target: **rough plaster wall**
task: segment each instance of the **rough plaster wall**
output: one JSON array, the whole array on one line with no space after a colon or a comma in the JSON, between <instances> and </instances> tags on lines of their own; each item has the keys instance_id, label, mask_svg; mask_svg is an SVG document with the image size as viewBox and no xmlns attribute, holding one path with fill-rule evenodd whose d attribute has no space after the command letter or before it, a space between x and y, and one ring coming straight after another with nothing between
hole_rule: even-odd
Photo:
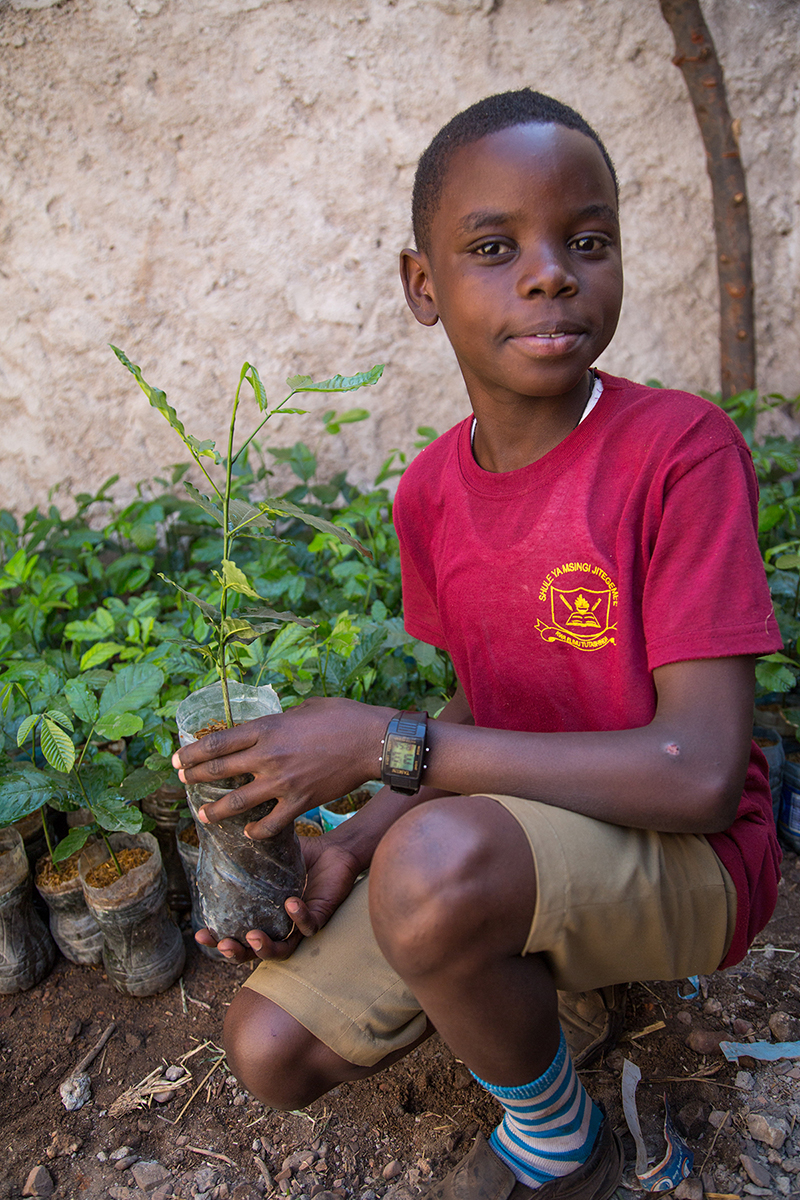
<instances>
[{"instance_id":1,"label":"rough plaster wall","mask_svg":"<svg viewBox=\"0 0 800 1200\"><path fill-rule=\"evenodd\" d=\"M118 495L186 454L106 345L121 344L152 382L164 387L193 434L223 438L227 400L245 358L257 364L274 400L289 373L332 374L386 362L385 381L339 406L364 402L374 417L322 446L326 469L348 465L354 478L366 482L392 446L410 449L419 423L445 430L465 412L465 397L442 330L423 330L406 311L396 276L396 249L410 241L409 198L415 160L432 135L454 112L489 92L530 84L575 105L595 124L617 162L621 181L628 290L619 333L600 365L635 378L655 377L691 389L716 387L718 376L716 281L709 195L702 143L656 0L134 0L0 0L3 177L0 186L0 503L20 507L42 501L57 480L82 491L119 472ZM727 74L732 111L740 117L754 228L761 386L794 395L800 390L800 335L791 322L797 298L800 8L793 0L704 0ZM276 442L316 441L314 417L285 418Z\"/></svg>"}]
</instances>

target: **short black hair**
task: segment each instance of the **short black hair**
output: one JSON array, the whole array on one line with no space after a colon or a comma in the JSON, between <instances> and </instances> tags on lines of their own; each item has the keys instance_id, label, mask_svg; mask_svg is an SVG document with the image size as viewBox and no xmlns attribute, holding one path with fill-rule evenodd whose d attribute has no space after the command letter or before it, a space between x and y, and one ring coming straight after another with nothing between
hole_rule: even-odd
<instances>
[{"instance_id":1,"label":"short black hair","mask_svg":"<svg viewBox=\"0 0 800 1200\"><path fill-rule=\"evenodd\" d=\"M454 117L438 132L420 158L415 175L412 200L412 222L417 248L428 253L431 223L437 209L450 161L457 149L508 127L527 124L556 124L579 131L593 140L598 147L610 171L618 198L619 186L612 160L599 136L578 112L552 97L528 88L491 95L477 102Z\"/></svg>"}]
</instances>

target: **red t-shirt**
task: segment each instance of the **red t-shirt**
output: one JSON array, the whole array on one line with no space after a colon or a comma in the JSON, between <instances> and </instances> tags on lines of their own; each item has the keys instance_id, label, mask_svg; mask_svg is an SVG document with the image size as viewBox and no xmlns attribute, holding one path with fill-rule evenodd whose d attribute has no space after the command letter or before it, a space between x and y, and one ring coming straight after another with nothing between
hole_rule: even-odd
<instances>
[{"instance_id":1,"label":"red t-shirt","mask_svg":"<svg viewBox=\"0 0 800 1200\"><path fill-rule=\"evenodd\" d=\"M652 670L673 661L769 653L782 647L756 539L757 485L749 452L737 428L719 407L687 393L649 388L601 373L604 389L594 410L556 447L530 466L504 473L487 472L476 463L471 450L471 416L419 453L402 478L393 512L400 543L406 630L413 636L449 651L477 726L539 732L620 730L648 726L657 709ZM776 899L779 861L765 759L755 744L736 822L725 832L707 838L737 885L737 929L723 967L737 962L772 913Z\"/></svg>"}]
</instances>

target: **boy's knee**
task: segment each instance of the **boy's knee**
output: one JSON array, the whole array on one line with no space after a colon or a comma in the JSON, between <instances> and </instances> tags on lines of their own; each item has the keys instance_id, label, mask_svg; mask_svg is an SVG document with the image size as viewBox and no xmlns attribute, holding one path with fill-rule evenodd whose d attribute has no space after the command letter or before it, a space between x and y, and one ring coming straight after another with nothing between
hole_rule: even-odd
<instances>
[{"instance_id":1,"label":"boy's knee","mask_svg":"<svg viewBox=\"0 0 800 1200\"><path fill-rule=\"evenodd\" d=\"M491 908L487 847L479 826L470 817L463 798L445 798L420 805L395 823L381 840L370 868L370 914L376 938L384 956L401 976L425 975L442 963L443 956L462 945L464 938L474 932L478 910Z\"/></svg>"},{"instance_id":2,"label":"boy's knee","mask_svg":"<svg viewBox=\"0 0 800 1200\"><path fill-rule=\"evenodd\" d=\"M229 1067L242 1086L259 1100L273 1108L288 1111L307 1106L340 1080L326 1077L315 1060L317 1039L282 1009L251 989L242 988L229 1006L224 1025L224 1045Z\"/></svg>"}]
</instances>

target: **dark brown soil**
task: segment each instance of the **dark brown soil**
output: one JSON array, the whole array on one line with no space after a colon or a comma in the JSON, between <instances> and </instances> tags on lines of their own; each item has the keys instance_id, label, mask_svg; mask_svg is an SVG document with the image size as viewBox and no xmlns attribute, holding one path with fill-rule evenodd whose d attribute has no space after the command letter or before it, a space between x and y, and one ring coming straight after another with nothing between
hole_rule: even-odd
<instances>
[{"instance_id":1,"label":"dark brown soil","mask_svg":"<svg viewBox=\"0 0 800 1200\"><path fill-rule=\"evenodd\" d=\"M180 840L184 843L195 847L199 847L199 837L195 826L192 824L185 828L179 835Z\"/></svg>"},{"instance_id":2,"label":"dark brown soil","mask_svg":"<svg viewBox=\"0 0 800 1200\"><path fill-rule=\"evenodd\" d=\"M330 811L338 815L353 813L362 808L371 799L372 793L367 789L359 789L359 790L349 794L324 806Z\"/></svg>"},{"instance_id":3,"label":"dark brown soil","mask_svg":"<svg viewBox=\"0 0 800 1200\"><path fill-rule=\"evenodd\" d=\"M241 1091L220 1057L224 1011L250 969L207 959L198 950L183 919L188 955L183 981L157 997L134 999L115 992L102 967L74 966L59 957L50 976L27 993L0 997L1 1130L0 1200L18 1200L31 1167L43 1163L56 1184L55 1200L141 1199L129 1169L117 1169L109 1155L126 1146L132 1159L155 1160L172 1173L176 1199L203 1192L198 1171L217 1172L213 1200L256 1200L263 1194L324 1200L412 1200L431 1178L439 1178L463 1155L478 1127L488 1132L498 1120L498 1108L436 1036L379 1077L339 1087L301 1113L272 1112ZM749 1139L745 1118L748 1111L781 1112L794 1131L799 1086L787 1063L730 1065L719 1053L700 1055L687 1046L687 1036L697 1030L716 1030L742 1041L771 1037L768 1022L776 1011L800 1018L800 989L795 951L800 950L800 863L787 853L777 913L742 965L704 980L699 998L683 1002L677 982L632 987L625 1033L618 1049L581 1075L592 1096L603 1102L624 1139L630 1167L634 1154L622 1117L620 1086L623 1057L633 1060L643 1072L637 1095L646 1141L661 1158L664 1094L695 1156L695 1173L705 1170L708 1191L743 1197L748 1180L740 1174L740 1154L767 1155L766 1147ZM122 1095L154 1071L184 1061L192 1080L169 1098L112 1119L107 1112ZM75 1112L64 1110L58 1087L113 1019L117 1030L89 1069L94 1100ZM773 1176L800 1186L797 1140L793 1131L782 1151L769 1151ZM325 1152L312 1168L282 1167L289 1155L312 1148ZM713 1112L731 1114L719 1133L709 1118ZM736 1073L744 1067L757 1082L749 1092ZM752 1034L733 1035L733 1021ZM266 1188L259 1160L274 1185Z\"/></svg>"}]
</instances>

